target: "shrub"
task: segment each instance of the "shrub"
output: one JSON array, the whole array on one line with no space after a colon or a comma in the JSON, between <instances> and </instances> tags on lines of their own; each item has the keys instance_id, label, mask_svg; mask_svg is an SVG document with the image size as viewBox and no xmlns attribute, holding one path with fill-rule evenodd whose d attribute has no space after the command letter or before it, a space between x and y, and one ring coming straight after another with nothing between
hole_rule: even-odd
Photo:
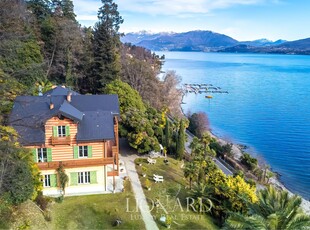
<instances>
[{"instance_id":1,"label":"shrub","mask_svg":"<svg viewBox=\"0 0 310 230\"><path fill-rule=\"evenodd\" d=\"M247 179L246 182L252 186L256 186L256 184L255 180L251 179Z\"/></svg>"},{"instance_id":2,"label":"shrub","mask_svg":"<svg viewBox=\"0 0 310 230\"><path fill-rule=\"evenodd\" d=\"M242 178L244 178L244 172L241 170L237 170L233 175L234 177L239 176Z\"/></svg>"},{"instance_id":3,"label":"shrub","mask_svg":"<svg viewBox=\"0 0 310 230\"><path fill-rule=\"evenodd\" d=\"M151 186L151 183L149 179L146 179L145 182L145 186L148 190Z\"/></svg>"},{"instance_id":4,"label":"shrub","mask_svg":"<svg viewBox=\"0 0 310 230\"><path fill-rule=\"evenodd\" d=\"M55 202L60 203L62 203L64 199L64 196L62 195L60 196L55 198Z\"/></svg>"},{"instance_id":5,"label":"shrub","mask_svg":"<svg viewBox=\"0 0 310 230\"><path fill-rule=\"evenodd\" d=\"M209 121L207 116L206 113L202 112L198 112L193 114L188 117L189 119L189 125L188 129L195 135L200 138L204 135L203 134L209 130Z\"/></svg>"},{"instance_id":6,"label":"shrub","mask_svg":"<svg viewBox=\"0 0 310 230\"><path fill-rule=\"evenodd\" d=\"M251 157L251 155L247 153L243 153L243 154L241 158L241 163L245 165L249 170L253 170L257 167L258 161L256 158Z\"/></svg>"},{"instance_id":7,"label":"shrub","mask_svg":"<svg viewBox=\"0 0 310 230\"><path fill-rule=\"evenodd\" d=\"M50 201L49 198L48 198L42 195L44 194L40 193L39 193L35 200L36 204L44 211L46 210L48 205Z\"/></svg>"},{"instance_id":8,"label":"shrub","mask_svg":"<svg viewBox=\"0 0 310 230\"><path fill-rule=\"evenodd\" d=\"M217 156L222 156L225 154L223 154L224 152L223 147L216 141L211 141L209 145L210 149L211 149L215 151Z\"/></svg>"}]
</instances>

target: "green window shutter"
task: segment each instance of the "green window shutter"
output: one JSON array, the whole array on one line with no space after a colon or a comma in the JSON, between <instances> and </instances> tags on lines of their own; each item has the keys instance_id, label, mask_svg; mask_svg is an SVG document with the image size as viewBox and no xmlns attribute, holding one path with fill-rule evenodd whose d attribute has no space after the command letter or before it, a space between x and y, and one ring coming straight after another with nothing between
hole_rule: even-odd
<instances>
[{"instance_id":1,"label":"green window shutter","mask_svg":"<svg viewBox=\"0 0 310 230\"><path fill-rule=\"evenodd\" d=\"M92 156L92 146L88 146L88 158L91 158Z\"/></svg>"},{"instance_id":2,"label":"green window shutter","mask_svg":"<svg viewBox=\"0 0 310 230\"><path fill-rule=\"evenodd\" d=\"M74 159L77 159L79 155L79 146L74 146L73 149L74 155Z\"/></svg>"},{"instance_id":3,"label":"green window shutter","mask_svg":"<svg viewBox=\"0 0 310 230\"><path fill-rule=\"evenodd\" d=\"M53 126L53 137L58 137L58 126Z\"/></svg>"},{"instance_id":4,"label":"green window shutter","mask_svg":"<svg viewBox=\"0 0 310 230\"><path fill-rule=\"evenodd\" d=\"M51 148L47 148L47 161L50 162L52 161L52 149Z\"/></svg>"},{"instance_id":5,"label":"green window shutter","mask_svg":"<svg viewBox=\"0 0 310 230\"><path fill-rule=\"evenodd\" d=\"M66 132L66 136L70 136L70 126L68 124L65 128Z\"/></svg>"},{"instance_id":6,"label":"green window shutter","mask_svg":"<svg viewBox=\"0 0 310 230\"><path fill-rule=\"evenodd\" d=\"M76 172L71 172L70 175L70 185L78 185L78 173Z\"/></svg>"},{"instance_id":7,"label":"green window shutter","mask_svg":"<svg viewBox=\"0 0 310 230\"><path fill-rule=\"evenodd\" d=\"M91 171L90 174L90 184L96 184L97 182L97 171Z\"/></svg>"},{"instance_id":8,"label":"green window shutter","mask_svg":"<svg viewBox=\"0 0 310 230\"><path fill-rule=\"evenodd\" d=\"M51 187L57 187L57 175L56 174L52 174L51 173L50 178Z\"/></svg>"},{"instance_id":9,"label":"green window shutter","mask_svg":"<svg viewBox=\"0 0 310 230\"><path fill-rule=\"evenodd\" d=\"M33 149L32 150L32 151L34 162L38 162L38 160L37 149L35 148Z\"/></svg>"}]
</instances>

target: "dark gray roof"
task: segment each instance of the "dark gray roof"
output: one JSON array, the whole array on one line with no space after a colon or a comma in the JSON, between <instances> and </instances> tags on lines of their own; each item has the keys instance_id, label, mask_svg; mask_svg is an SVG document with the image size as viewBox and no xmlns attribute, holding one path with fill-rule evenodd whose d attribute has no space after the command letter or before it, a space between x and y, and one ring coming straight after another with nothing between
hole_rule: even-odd
<instances>
[{"instance_id":1,"label":"dark gray roof","mask_svg":"<svg viewBox=\"0 0 310 230\"><path fill-rule=\"evenodd\" d=\"M73 97L72 96L72 100L71 104L79 110L82 111L95 111L99 110L106 111L110 111L114 113L119 115L119 107L118 96L116 95L78 95Z\"/></svg>"},{"instance_id":2,"label":"dark gray roof","mask_svg":"<svg viewBox=\"0 0 310 230\"><path fill-rule=\"evenodd\" d=\"M73 96L74 95L80 95L80 94L67 88L60 86L59 86L55 87L55 88L48 91L43 94L43 96L51 95L54 96L60 96L60 95L64 96L68 94L68 92L71 92Z\"/></svg>"},{"instance_id":3,"label":"dark gray roof","mask_svg":"<svg viewBox=\"0 0 310 230\"><path fill-rule=\"evenodd\" d=\"M11 126L15 128L20 137L20 143L24 145L39 144L43 144L45 141L45 134L44 125L47 120L54 116L59 116L61 115L73 120L78 123L77 141L104 140L114 139L114 127L113 116L119 116L119 110L118 95L71 95L71 102L67 102L65 95L56 95L52 92L49 94L45 94L42 96L20 96L16 98L9 121ZM54 108L50 109L49 104L54 103ZM58 90L56 87L54 90Z\"/></svg>"},{"instance_id":4,"label":"dark gray roof","mask_svg":"<svg viewBox=\"0 0 310 230\"><path fill-rule=\"evenodd\" d=\"M114 123L113 118L114 116L110 113L112 112L102 111L87 111L89 112L85 112L85 116L83 118L83 122L79 123L78 128L79 131L77 135L77 140L80 141L100 140L105 139L114 139Z\"/></svg>"},{"instance_id":5,"label":"dark gray roof","mask_svg":"<svg viewBox=\"0 0 310 230\"><path fill-rule=\"evenodd\" d=\"M41 96L20 96L16 98L9 121L11 125L15 128L18 133L20 137L20 142L23 144L40 143L44 143L45 137L44 122L50 118L58 114L59 109L65 98L64 96L45 97ZM49 107L51 100L54 105L54 109L49 109Z\"/></svg>"},{"instance_id":6,"label":"dark gray roof","mask_svg":"<svg viewBox=\"0 0 310 230\"><path fill-rule=\"evenodd\" d=\"M59 110L60 114L71 119L75 121L82 121L83 117L84 114L73 106L66 101L64 101L61 106Z\"/></svg>"}]
</instances>

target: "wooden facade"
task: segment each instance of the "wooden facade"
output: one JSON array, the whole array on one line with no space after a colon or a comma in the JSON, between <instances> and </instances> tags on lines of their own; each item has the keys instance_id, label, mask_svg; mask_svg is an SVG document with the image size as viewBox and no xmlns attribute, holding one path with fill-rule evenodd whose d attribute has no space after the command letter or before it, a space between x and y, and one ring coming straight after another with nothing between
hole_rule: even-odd
<instances>
[{"instance_id":1,"label":"wooden facade","mask_svg":"<svg viewBox=\"0 0 310 230\"><path fill-rule=\"evenodd\" d=\"M99 159L98 163L103 165L112 163L111 159L115 159L116 163L118 159L119 148L118 133L118 125L117 118L114 119L115 140L83 141L78 142L76 138L77 132L77 124L72 120L67 118L61 119L57 117L53 117L47 121L45 125L45 144L41 145L33 146L25 146L32 149L37 148L50 148L52 151L52 162L62 162L65 164L69 165L69 161L79 162L84 162L85 166L90 165L94 165L90 159L86 159L82 158L76 159L74 157L74 146L92 146L92 160ZM64 137L53 137L53 126L69 126L70 134ZM55 140L59 141L55 144ZM41 163L38 163L39 167ZM71 164L74 165L74 163Z\"/></svg>"},{"instance_id":2,"label":"wooden facade","mask_svg":"<svg viewBox=\"0 0 310 230\"><path fill-rule=\"evenodd\" d=\"M57 169L62 166L69 178L68 187L71 194L104 192L111 191L111 181L113 180L113 189L115 189L115 178L109 178L109 176L119 176L119 148L118 131L119 101L117 95L83 95L61 86L57 86L40 96L19 96L15 99L14 106L10 115L10 124L18 133L20 137L20 142L23 146L32 150L34 160L41 171L42 181L44 187L43 194L48 195L57 195L61 194L59 173Z\"/></svg>"},{"instance_id":3,"label":"wooden facade","mask_svg":"<svg viewBox=\"0 0 310 230\"><path fill-rule=\"evenodd\" d=\"M79 169L79 170L84 169L86 172L88 168L102 167L102 170L106 170L105 166L109 165L116 170L105 172L105 176L119 176L119 171L118 156L119 152L118 129L118 121L116 117L114 120L114 124L115 140L83 141L77 141L78 124L72 120L67 118L60 118L56 115L45 122L45 143L41 145L24 146L33 149L36 158L37 154L36 149L44 148L49 149L51 156L46 162L40 162L37 160L37 164L43 175L47 175L55 173L57 168L62 165L66 171L70 170ZM75 149L80 146L91 147L91 156L85 157L80 157L75 154ZM62 137L55 136L53 132L54 127L58 127L59 126L66 126L66 130L70 132ZM101 182L101 184L106 184L106 180L105 182ZM50 187L48 190L52 190ZM100 175L103 174L99 172Z\"/></svg>"}]
</instances>

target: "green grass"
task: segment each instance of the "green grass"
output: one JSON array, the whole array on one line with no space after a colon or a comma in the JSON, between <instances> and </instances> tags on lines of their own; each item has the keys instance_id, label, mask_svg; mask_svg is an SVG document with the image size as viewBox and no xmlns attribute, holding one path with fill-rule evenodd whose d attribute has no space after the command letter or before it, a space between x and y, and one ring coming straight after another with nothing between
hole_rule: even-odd
<instances>
[{"instance_id":1,"label":"green grass","mask_svg":"<svg viewBox=\"0 0 310 230\"><path fill-rule=\"evenodd\" d=\"M187 187L186 189L187 183L183 175L183 171L181 168L181 162L169 157L169 164L167 165L163 162L164 158L158 158L156 164L152 165L147 164L146 159L136 159L136 163L141 162L143 166L147 167L146 177L142 177L142 167L137 164L136 166L138 174L140 175L140 180L143 187L147 178L151 181L151 189L150 191L145 188L144 192L148 200L152 215L154 216L157 224L160 229L166 229L166 225L159 220L162 215L166 215L164 209L168 212L168 215L172 217L172 222L171 229L218 229L220 228L213 223L213 219L206 213L202 214L192 211L190 207L187 210L187 202L186 198L191 196L188 195L189 190ZM153 179L153 173L164 177L164 183L155 183ZM158 208L154 207L153 203L157 197L158 198L163 207L159 206Z\"/></svg>"},{"instance_id":2,"label":"green grass","mask_svg":"<svg viewBox=\"0 0 310 230\"><path fill-rule=\"evenodd\" d=\"M135 207L135 200L130 185L130 181L125 181L125 192L114 194L92 195L72 197L65 197L63 203L57 203L52 206L52 216L51 229L112 229L144 229L145 227L144 223L140 218L136 218L132 213L127 212L127 199L128 201L129 207ZM116 227L112 225L119 216L122 220L122 224Z\"/></svg>"}]
</instances>

